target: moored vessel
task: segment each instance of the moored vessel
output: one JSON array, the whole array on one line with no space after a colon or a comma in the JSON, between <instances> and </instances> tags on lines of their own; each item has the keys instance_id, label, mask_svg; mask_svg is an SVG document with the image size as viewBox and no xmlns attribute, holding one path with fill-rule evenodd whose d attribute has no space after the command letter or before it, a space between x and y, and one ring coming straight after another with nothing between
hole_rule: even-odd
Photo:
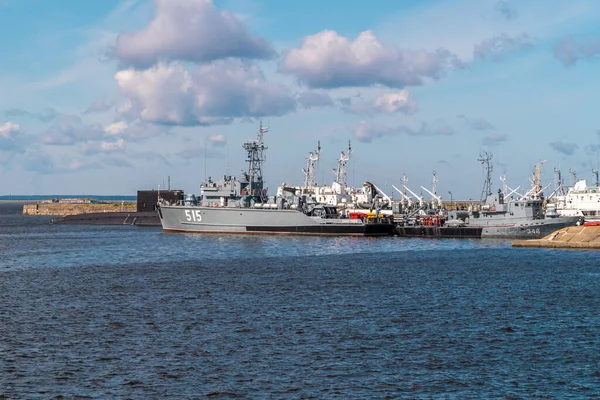
<instances>
[{"instance_id":1,"label":"moored vessel","mask_svg":"<svg viewBox=\"0 0 600 400\"><path fill-rule=\"evenodd\" d=\"M543 237L557 230L582 223L582 219L577 216L570 216L548 215L543 213L543 202L539 180L539 164L536 168L536 181L535 186L530 195L516 200L507 200L500 189L497 194L493 194L491 188L491 154L481 160L487 167L487 177L482 192L482 204L478 207L474 207L467 210L459 210L451 211L446 215L433 215L402 223L397 226L397 234L401 236L469 238L486 238L535 239Z\"/></svg>"},{"instance_id":2,"label":"moored vessel","mask_svg":"<svg viewBox=\"0 0 600 400\"><path fill-rule=\"evenodd\" d=\"M248 169L238 177L224 175L219 181L213 181L210 177L202 183L199 197L188 193L183 201L173 202L161 202L158 206L158 213L164 232L171 232L276 234L385 236L394 234L394 223L389 219L376 214L367 218L353 219L342 217L335 206L321 204L312 196L304 194L295 187L280 186L275 196L269 196L263 180L262 169L266 147L263 140L264 134L268 131L260 124L256 140L244 143L243 147L247 154Z\"/></svg>"}]
</instances>

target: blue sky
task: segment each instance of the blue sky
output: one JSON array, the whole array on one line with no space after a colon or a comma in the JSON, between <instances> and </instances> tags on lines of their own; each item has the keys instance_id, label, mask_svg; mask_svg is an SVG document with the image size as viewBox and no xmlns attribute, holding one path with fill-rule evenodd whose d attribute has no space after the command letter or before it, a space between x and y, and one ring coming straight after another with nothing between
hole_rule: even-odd
<instances>
[{"instance_id":1,"label":"blue sky","mask_svg":"<svg viewBox=\"0 0 600 400\"><path fill-rule=\"evenodd\" d=\"M0 172L3 194L132 194L139 189L157 188L171 176L172 187L196 193L205 174L205 153L207 175L236 174L244 167L242 143L254 137L260 119L270 128L265 178L271 190L283 182L300 184L306 155L321 141L322 149L318 183L331 184L336 159L351 139L354 152L348 166L350 183L359 186L367 179L390 192L406 173L412 190L430 186L434 170L438 179L438 193L447 198L478 198L484 181L479 152L493 153L493 189L501 188L500 175L506 175L509 186L528 187L534 163L543 160L543 179L549 183L558 167L569 184L569 169L577 170L577 177L592 180L592 168L599 167L600 125L597 96L600 89L600 1L533 1L485 0L380 1L176 0L111 0L97 1L61 0L0 0L0 33L3 58L0 64Z\"/></svg>"}]
</instances>

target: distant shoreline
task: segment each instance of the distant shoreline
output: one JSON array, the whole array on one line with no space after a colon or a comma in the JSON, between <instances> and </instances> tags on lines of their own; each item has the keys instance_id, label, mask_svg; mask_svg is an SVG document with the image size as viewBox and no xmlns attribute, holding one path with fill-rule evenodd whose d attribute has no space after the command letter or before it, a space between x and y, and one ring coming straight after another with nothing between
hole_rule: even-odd
<instances>
[{"instance_id":1,"label":"distant shoreline","mask_svg":"<svg viewBox=\"0 0 600 400\"><path fill-rule=\"evenodd\" d=\"M110 202L119 201L137 201L137 195L0 195L0 201L27 201L32 202L48 200L53 199L89 199L101 201L112 201Z\"/></svg>"}]
</instances>

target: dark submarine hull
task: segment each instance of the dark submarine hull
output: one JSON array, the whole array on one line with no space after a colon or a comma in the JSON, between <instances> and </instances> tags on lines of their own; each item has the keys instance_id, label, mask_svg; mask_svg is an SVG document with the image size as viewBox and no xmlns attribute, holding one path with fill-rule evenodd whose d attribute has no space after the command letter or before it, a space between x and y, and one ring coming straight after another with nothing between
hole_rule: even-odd
<instances>
[{"instance_id":1,"label":"dark submarine hull","mask_svg":"<svg viewBox=\"0 0 600 400\"><path fill-rule=\"evenodd\" d=\"M157 211L142 211L140 212L111 212L91 213L62 216L51 219L51 223L56 224L75 224L98 225L124 225L147 226L161 226L160 220Z\"/></svg>"}]
</instances>

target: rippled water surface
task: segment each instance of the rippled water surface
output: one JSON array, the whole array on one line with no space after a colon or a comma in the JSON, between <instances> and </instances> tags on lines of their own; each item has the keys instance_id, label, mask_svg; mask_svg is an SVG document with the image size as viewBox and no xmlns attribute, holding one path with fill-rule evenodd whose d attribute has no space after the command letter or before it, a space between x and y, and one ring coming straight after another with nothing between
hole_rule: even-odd
<instances>
[{"instance_id":1,"label":"rippled water surface","mask_svg":"<svg viewBox=\"0 0 600 400\"><path fill-rule=\"evenodd\" d=\"M487 240L443 240L163 234L159 228L51 225L46 217L20 216L20 205L0 204L0 398L276 398L417 398L471 399L600 398L600 252L510 248L510 242Z\"/></svg>"}]
</instances>

